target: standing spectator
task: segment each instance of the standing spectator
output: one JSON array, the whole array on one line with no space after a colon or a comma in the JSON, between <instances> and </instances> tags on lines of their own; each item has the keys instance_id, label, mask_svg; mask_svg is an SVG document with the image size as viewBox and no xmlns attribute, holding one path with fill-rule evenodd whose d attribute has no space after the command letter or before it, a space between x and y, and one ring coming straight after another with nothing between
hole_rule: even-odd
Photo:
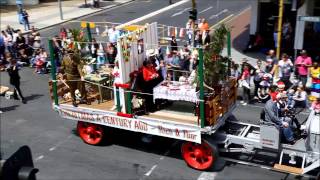
<instances>
[{"instance_id":1,"label":"standing spectator","mask_svg":"<svg viewBox=\"0 0 320 180\"><path fill-rule=\"evenodd\" d=\"M200 25L199 23L199 28L202 34L204 31L208 31L209 29L209 25L205 18L202 18L201 21Z\"/></svg>"},{"instance_id":2,"label":"standing spectator","mask_svg":"<svg viewBox=\"0 0 320 180\"><path fill-rule=\"evenodd\" d=\"M19 95L22 101L22 103L26 104L26 101L22 94L20 87L20 83L19 68L16 60L12 58L10 53L7 53L6 56L7 59L10 63L8 67L6 69L9 75L10 79L10 83L13 87L14 85L14 96L13 94L14 99L19 100L18 94Z\"/></svg>"},{"instance_id":3,"label":"standing spectator","mask_svg":"<svg viewBox=\"0 0 320 180\"><path fill-rule=\"evenodd\" d=\"M304 50L302 50L300 54L300 56L298 56L295 62L295 65L297 69L298 73L298 78L302 83L304 87L305 87L307 80L308 73L308 69L312 64L312 60L308 55L307 57L307 52Z\"/></svg>"},{"instance_id":4,"label":"standing spectator","mask_svg":"<svg viewBox=\"0 0 320 180\"><path fill-rule=\"evenodd\" d=\"M59 36L61 40L65 40L67 37L67 32L65 28L63 27L60 28Z\"/></svg>"},{"instance_id":5,"label":"standing spectator","mask_svg":"<svg viewBox=\"0 0 320 180\"><path fill-rule=\"evenodd\" d=\"M16 37L16 41L15 42L17 46L17 49L18 51L24 48L25 48L26 40L24 36L22 35L21 31L18 31L18 36Z\"/></svg>"},{"instance_id":6,"label":"standing spectator","mask_svg":"<svg viewBox=\"0 0 320 180\"><path fill-rule=\"evenodd\" d=\"M237 79L238 80L240 76L239 65L240 64L235 64L233 60L232 62L231 69L231 75L229 75Z\"/></svg>"},{"instance_id":7,"label":"standing spectator","mask_svg":"<svg viewBox=\"0 0 320 180\"><path fill-rule=\"evenodd\" d=\"M40 36L36 36L34 39L34 42L32 46L35 50L37 50L41 48L41 40Z\"/></svg>"},{"instance_id":8,"label":"standing spectator","mask_svg":"<svg viewBox=\"0 0 320 180\"><path fill-rule=\"evenodd\" d=\"M5 30L7 34L11 35L12 36L13 36L14 30L10 25L7 25L6 28L6 30Z\"/></svg>"},{"instance_id":9,"label":"standing spectator","mask_svg":"<svg viewBox=\"0 0 320 180\"><path fill-rule=\"evenodd\" d=\"M273 75L274 75L278 67L278 60L275 55L275 51L271 49L271 51L270 49L266 58L267 63L268 62L271 62L271 67L272 67L269 73ZM274 78L276 78L275 76Z\"/></svg>"},{"instance_id":10,"label":"standing spectator","mask_svg":"<svg viewBox=\"0 0 320 180\"><path fill-rule=\"evenodd\" d=\"M198 46L202 45L202 36L201 38L202 35L200 31L198 29L196 32L195 30L194 44L195 47L200 47Z\"/></svg>"},{"instance_id":11,"label":"standing spectator","mask_svg":"<svg viewBox=\"0 0 320 180\"><path fill-rule=\"evenodd\" d=\"M100 7L99 4L99 0L93 0L93 7L95 8L99 8Z\"/></svg>"},{"instance_id":12,"label":"standing spectator","mask_svg":"<svg viewBox=\"0 0 320 180\"><path fill-rule=\"evenodd\" d=\"M111 43L108 43L106 49L107 62L110 64L114 64L116 59L117 51L116 47Z\"/></svg>"},{"instance_id":13,"label":"standing spectator","mask_svg":"<svg viewBox=\"0 0 320 180\"><path fill-rule=\"evenodd\" d=\"M96 60L98 56L97 53L99 48L99 44L97 43L95 38L92 39L91 50L92 58L96 58Z\"/></svg>"},{"instance_id":14,"label":"standing spectator","mask_svg":"<svg viewBox=\"0 0 320 180\"><path fill-rule=\"evenodd\" d=\"M0 60L5 60L6 59L5 54L5 39L2 33L0 36Z\"/></svg>"},{"instance_id":15,"label":"standing spectator","mask_svg":"<svg viewBox=\"0 0 320 180\"><path fill-rule=\"evenodd\" d=\"M4 43L6 48L8 51L8 52L13 53L12 46L13 45L12 42L12 37L11 35L6 33L6 31L1 31L3 39L4 39Z\"/></svg>"},{"instance_id":16,"label":"standing spectator","mask_svg":"<svg viewBox=\"0 0 320 180\"><path fill-rule=\"evenodd\" d=\"M289 19L286 19L285 22L282 27L282 36L284 49L285 47L288 51L288 47L289 49L291 45L292 35L293 30L290 22Z\"/></svg>"},{"instance_id":17,"label":"standing spectator","mask_svg":"<svg viewBox=\"0 0 320 180\"><path fill-rule=\"evenodd\" d=\"M280 60L278 64L279 68L279 75L280 81L284 82L285 86L285 89L288 89L291 85L290 79L292 71L293 71L293 64L291 60L290 60L288 55L284 53L282 56L282 59Z\"/></svg>"},{"instance_id":18,"label":"standing spectator","mask_svg":"<svg viewBox=\"0 0 320 180\"><path fill-rule=\"evenodd\" d=\"M188 45L191 45L193 34L193 29L194 23L192 19L189 19L186 25L186 34L188 42Z\"/></svg>"},{"instance_id":19,"label":"standing spectator","mask_svg":"<svg viewBox=\"0 0 320 180\"><path fill-rule=\"evenodd\" d=\"M245 106L246 105L249 103L250 99L250 69L248 65L246 65L243 67L243 71L241 77L241 78L243 89L242 101L240 103Z\"/></svg>"},{"instance_id":20,"label":"standing spectator","mask_svg":"<svg viewBox=\"0 0 320 180\"><path fill-rule=\"evenodd\" d=\"M24 27L25 31L31 30L30 29L29 16L26 10L24 9L23 8L22 14Z\"/></svg>"},{"instance_id":21,"label":"standing spectator","mask_svg":"<svg viewBox=\"0 0 320 180\"><path fill-rule=\"evenodd\" d=\"M202 35L202 45L206 48L210 43L210 39L209 30L207 30L203 32Z\"/></svg>"},{"instance_id":22,"label":"standing spectator","mask_svg":"<svg viewBox=\"0 0 320 180\"><path fill-rule=\"evenodd\" d=\"M108 34L109 42L113 43L115 45L119 36L120 36L120 34L119 30L116 29L114 24L113 26L112 24L112 28L108 30Z\"/></svg>"},{"instance_id":23,"label":"standing spectator","mask_svg":"<svg viewBox=\"0 0 320 180\"><path fill-rule=\"evenodd\" d=\"M254 99L256 100L260 99L258 97L258 89L263 76L262 61L259 59L257 62L256 66L253 68L255 68L254 73Z\"/></svg>"},{"instance_id":24,"label":"standing spectator","mask_svg":"<svg viewBox=\"0 0 320 180\"><path fill-rule=\"evenodd\" d=\"M175 36L172 36L171 43L170 41L171 49L172 53L173 51L177 52L178 50L178 46L177 41Z\"/></svg>"}]
</instances>

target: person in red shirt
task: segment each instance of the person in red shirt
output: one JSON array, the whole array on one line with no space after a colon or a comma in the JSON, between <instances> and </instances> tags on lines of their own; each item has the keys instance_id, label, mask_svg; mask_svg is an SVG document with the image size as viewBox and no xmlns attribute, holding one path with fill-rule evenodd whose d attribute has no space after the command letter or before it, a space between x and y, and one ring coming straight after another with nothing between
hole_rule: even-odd
<instances>
[{"instance_id":1,"label":"person in red shirt","mask_svg":"<svg viewBox=\"0 0 320 180\"><path fill-rule=\"evenodd\" d=\"M156 70L157 69L153 66L153 62L149 60L146 63L145 67L144 65L142 70L143 72L143 77L145 81L149 82L159 77L159 75Z\"/></svg>"},{"instance_id":2,"label":"person in red shirt","mask_svg":"<svg viewBox=\"0 0 320 180\"><path fill-rule=\"evenodd\" d=\"M144 82L145 80L144 89L145 87L144 92L149 94L150 95L146 95L146 103L147 111L151 111L151 112L155 110L155 106L153 102L153 88L159 84L161 80L161 79L156 69L152 60L153 59L148 59L148 60L144 62L142 70L143 76Z\"/></svg>"}]
</instances>

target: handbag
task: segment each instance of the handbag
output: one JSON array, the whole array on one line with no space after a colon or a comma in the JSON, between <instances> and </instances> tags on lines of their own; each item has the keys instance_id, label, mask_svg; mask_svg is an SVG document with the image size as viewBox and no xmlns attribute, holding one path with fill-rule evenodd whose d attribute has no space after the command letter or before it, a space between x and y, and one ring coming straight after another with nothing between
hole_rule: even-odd
<instances>
[{"instance_id":1,"label":"handbag","mask_svg":"<svg viewBox=\"0 0 320 180\"><path fill-rule=\"evenodd\" d=\"M311 88L312 86L312 76L311 78L310 73L308 73L307 81L306 84L306 88Z\"/></svg>"}]
</instances>

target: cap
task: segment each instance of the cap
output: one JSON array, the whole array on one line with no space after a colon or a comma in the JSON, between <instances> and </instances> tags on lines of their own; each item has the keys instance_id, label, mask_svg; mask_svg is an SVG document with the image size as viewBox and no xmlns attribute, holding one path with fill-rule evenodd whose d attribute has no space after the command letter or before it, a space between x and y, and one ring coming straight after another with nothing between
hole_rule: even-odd
<instances>
[{"instance_id":1,"label":"cap","mask_svg":"<svg viewBox=\"0 0 320 180\"><path fill-rule=\"evenodd\" d=\"M277 87L280 88L284 88L285 86L285 84L281 81L280 80L277 84Z\"/></svg>"},{"instance_id":2,"label":"cap","mask_svg":"<svg viewBox=\"0 0 320 180\"><path fill-rule=\"evenodd\" d=\"M301 50L300 54L307 54L306 50Z\"/></svg>"}]
</instances>

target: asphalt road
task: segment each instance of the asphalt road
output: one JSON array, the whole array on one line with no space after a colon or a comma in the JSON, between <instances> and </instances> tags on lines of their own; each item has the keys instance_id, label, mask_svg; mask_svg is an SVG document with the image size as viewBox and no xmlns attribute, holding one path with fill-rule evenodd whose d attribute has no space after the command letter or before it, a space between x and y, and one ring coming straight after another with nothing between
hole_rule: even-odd
<instances>
[{"instance_id":1,"label":"asphalt road","mask_svg":"<svg viewBox=\"0 0 320 180\"><path fill-rule=\"evenodd\" d=\"M22 81L21 85L22 90L28 101L26 105L14 100L7 100L1 97L1 110L5 113L1 114L1 155L5 160L22 145L28 145L32 150L35 166L39 168L38 179L44 180L49 179L55 180L72 179L154 179L239 179L294 179L294 177L286 174L250 166L231 163L227 163L225 167L217 172L200 172L187 167L180 155L180 141L156 137L151 144L146 144L140 141L140 134L123 131L113 130L105 146L91 146L82 142L75 132L76 122L60 118L51 108L51 103L48 90L48 76L35 74L32 69L24 68L21 72ZM108 21L124 23L164 7L168 5L168 1L160 0L138 0L134 2L80 20L101 21ZM224 9L229 9L218 18L209 19L210 24L215 23L232 13L237 13L247 7L246 1L235 0L219 1L219 10L216 6L217 0L201 0L198 5L198 11L209 10L203 12L200 16L209 17L217 14ZM182 11L186 8L191 7L191 3L187 3L150 18L144 22L156 21L163 24L183 26L188 18L187 11L173 17L172 15ZM237 118L246 122L256 123L261 109L261 105L255 106L238 107L234 113ZM57 34L60 26L41 31L41 36L48 37ZM1 84L8 84L8 77L5 72L1 72ZM79 27L79 23L65 23L65 27Z\"/></svg>"}]
</instances>

